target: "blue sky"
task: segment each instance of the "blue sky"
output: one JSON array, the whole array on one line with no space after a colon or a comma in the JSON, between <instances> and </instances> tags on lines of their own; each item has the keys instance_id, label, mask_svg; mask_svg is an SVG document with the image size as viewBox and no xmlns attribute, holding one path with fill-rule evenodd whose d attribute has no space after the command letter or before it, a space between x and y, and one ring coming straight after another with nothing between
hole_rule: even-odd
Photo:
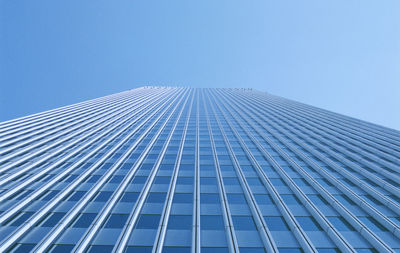
<instances>
[{"instance_id":1,"label":"blue sky","mask_svg":"<svg viewBox=\"0 0 400 253\"><path fill-rule=\"evenodd\" d=\"M70 0L66 1L42 0L0 0L0 121L11 119L145 85L178 85L198 87L250 87L400 130L400 1L337 0L333 1L309 0L300 1L290 0L277 1L259 0L250 1L218 0L187 1L182 0L160 1L136 1L130 0L102 1Z\"/></svg>"}]
</instances>

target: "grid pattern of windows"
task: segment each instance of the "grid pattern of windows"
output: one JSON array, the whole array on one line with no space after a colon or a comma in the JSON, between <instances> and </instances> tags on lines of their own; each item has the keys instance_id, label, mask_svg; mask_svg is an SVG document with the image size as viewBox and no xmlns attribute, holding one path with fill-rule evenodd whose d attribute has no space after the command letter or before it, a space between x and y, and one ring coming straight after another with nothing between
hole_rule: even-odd
<instances>
[{"instance_id":1,"label":"grid pattern of windows","mask_svg":"<svg viewBox=\"0 0 400 253\"><path fill-rule=\"evenodd\" d=\"M400 252L400 132L250 89L199 89L172 87L144 87L6 122L0 123L0 252L218 252Z\"/></svg>"}]
</instances>

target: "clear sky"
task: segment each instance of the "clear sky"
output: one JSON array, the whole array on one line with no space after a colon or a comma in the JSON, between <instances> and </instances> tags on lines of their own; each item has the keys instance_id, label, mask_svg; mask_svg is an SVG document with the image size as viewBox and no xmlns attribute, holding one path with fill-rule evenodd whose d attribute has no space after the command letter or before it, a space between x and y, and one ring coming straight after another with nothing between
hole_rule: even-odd
<instances>
[{"instance_id":1,"label":"clear sky","mask_svg":"<svg viewBox=\"0 0 400 253\"><path fill-rule=\"evenodd\" d=\"M70 0L66 1L42 0L0 0L0 121L7 120L145 85L162 85L204 87L250 87L400 130L400 0L336 0L332 1L310 0L251 0L247 1L221 0L190 1L186 0L150 1L126 0L105 1L101 0Z\"/></svg>"}]
</instances>

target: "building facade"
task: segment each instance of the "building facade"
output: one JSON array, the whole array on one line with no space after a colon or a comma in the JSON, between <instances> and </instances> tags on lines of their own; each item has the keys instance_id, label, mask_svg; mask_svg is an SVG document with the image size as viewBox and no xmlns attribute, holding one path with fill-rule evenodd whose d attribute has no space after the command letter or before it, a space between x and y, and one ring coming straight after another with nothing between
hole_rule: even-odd
<instances>
[{"instance_id":1,"label":"building facade","mask_svg":"<svg viewBox=\"0 0 400 253\"><path fill-rule=\"evenodd\" d=\"M400 252L400 132L251 89L201 89L170 87L143 87L105 97L1 123L0 130L0 252L190 252L242 252L246 253L273 252L291 253L302 252Z\"/></svg>"}]
</instances>

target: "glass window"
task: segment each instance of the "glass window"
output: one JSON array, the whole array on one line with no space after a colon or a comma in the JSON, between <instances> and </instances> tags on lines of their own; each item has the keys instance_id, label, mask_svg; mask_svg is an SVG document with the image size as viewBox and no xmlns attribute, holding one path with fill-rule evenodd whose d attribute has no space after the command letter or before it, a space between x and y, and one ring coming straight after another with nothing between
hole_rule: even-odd
<instances>
[{"instance_id":1,"label":"glass window","mask_svg":"<svg viewBox=\"0 0 400 253\"><path fill-rule=\"evenodd\" d=\"M227 177L223 179L224 184L227 185L240 185L239 180L235 177Z\"/></svg>"},{"instance_id":2,"label":"glass window","mask_svg":"<svg viewBox=\"0 0 400 253\"><path fill-rule=\"evenodd\" d=\"M273 185L276 186L286 186L286 183L280 178L271 178L270 180Z\"/></svg>"},{"instance_id":3,"label":"glass window","mask_svg":"<svg viewBox=\"0 0 400 253\"><path fill-rule=\"evenodd\" d=\"M200 218L201 225L201 229L204 230L224 230L224 224L223 217L219 215L202 215Z\"/></svg>"},{"instance_id":4,"label":"glass window","mask_svg":"<svg viewBox=\"0 0 400 253\"><path fill-rule=\"evenodd\" d=\"M234 225L235 230L256 230L256 227L253 218L250 216L232 216L232 220Z\"/></svg>"},{"instance_id":5,"label":"glass window","mask_svg":"<svg viewBox=\"0 0 400 253\"><path fill-rule=\"evenodd\" d=\"M229 253L229 249L226 247L202 247L201 249L201 253Z\"/></svg>"},{"instance_id":6,"label":"glass window","mask_svg":"<svg viewBox=\"0 0 400 253\"><path fill-rule=\"evenodd\" d=\"M262 205L270 205L274 204L272 199L270 195L266 194L255 194L254 196L257 202L257 204Z\"/></svg>"},{"instance_id":7,"label":"glass window","mask_svg":"<svg viewBox=\"0 0 400 253\"><path fill-rule=\"evenodd\" d=\"M304 251L300 248L278 248L279 253L303 253Z\"/></svg>"},{"instance_id":8,"label":"glass window","mask_svg":"<svg viewBox=\"0 0 400 253\"><path fill-rule=\"evenodd\" d=\"M200 180L201 185L217 185L217 181L216 178L212 177L201 177Z\"/></svg>"},{"instance_id":9,"label":"glass window","mask_svg":"<svg viewBox=\"0 0 400 253\"><path fill-rule=\"evenodd\" d=\"M67 253L72 252L72 248L73 249L75 245L63 244L57 244L53 246L50 251L52 253Z\"/></svg>"},{"instance_id":10,"label":"glass window","mask_svg":"<svg viewBox=\"0 0 400 253\"><path fill-rule=\"evenodd\" d=\"M92 213L82 213L73 225L73 227L80 228L86 228L90 226L90 225L93 221L97 215L98 214Z\"/></svg>"},{"instance_id":11,"label":"glass window","mask_svg":"<svg viewBox=\"0 0 400 253\"><path fill-rule=\"evenodd\" d=\"M289 231L289 228L286 222L283 218L282 216L265 216L264 219L266 223L269 230L272 231Z\"/></svg>"},{"instance_id":12,"label":"glass window","mask_svg":"<svg viewBox=\"0 0 400 253\"><path fill-rule=\"evenodd\" d=\"M102 191L98 193L98 194L93 201L96 202L107 202L110 197L111 197L112 193L111 191Z\"/></svg>"},{"instance_id":13,"label":"glass window","mask_svg":"<svg viewBox=\"0 0 400 253\"><path fill-rule=\"evenodd\" d=\"M178 177L177 180L177 184L184 185L192 185L194 181L194 178L192 177Z\"/></svg>"},{"instance_id":14,"label":"glass window","mask_svg":"<svg viewBox=\"0 0 400 253\"><path fill-rule=\"evenodd\" d=\"M48 192L45 196L41 198L41 200L46 201L51 199L60 192L59 190L56 190L52 191L48 191Z\"/></svg>"},{"instance_id":15,"label":"glass window","mask_svg":"<svg viewBox=\"0 0 400 253\"><path fill-rule=\"evenodd\" d=\"M155 178L154 183L157 184L169 184L171 179L171 177L163 176L159 176Z\"/></svg>"},{"instance_id":16,"label":"glass window","mask_svg":"<svg viewBox=\"0 0 400 253\"><path fill-rule=\"evenodd\" d=\"M103 245L93 245L89 248L88 253L111 253L113 248L113 246Z\"/></svg>"},{"instance_id":17,"label":"glass window","mask_svg":"<svg viewBox=\"0 0 400 253\"><path fill-rule=\"evenodd\" d=\"M62 218L66 213L60 212L55 212L57 213L53 213L39 226L46 227L52 227L56 225Z\"/></svg>"},{"instance_id":18,"label":"glass window","mask_svg":"<svg viewBox=\"0 0 400 253\"><path fill-rule=\"evenodd\" d=\"M220 199L218 194L201 193L200 198L201 204L218 204L220 203Z\"/></svg>"},{"instance_id":19,"label":"glass window","mask_svg":"<svg viewBox=\"0 0 400 253\"><path fill-rule=\"evenodd\" d=\"M191 193L176 193L174 194L173 203L192 203L193 201L193 194Z\"/></svg>"},{"instance_id":20,"label":"glass window","mask_svg":"<svg viewBox=\"0 0 400 253\"><path fill-rule=\"evenodd\" d=\"M138 229L156 229L158 226L160 219L161 216L159 215L148 215L142 214L144 215L140 215L136 225L137 230Z\"/></svg>"},{"instance_id":21,"label":"glass window","mask_svg":"<svg viewBox=\"0 0 400 253\"><path fill-rule=\"evenodd\" d=\"M293 179L295 183L299 186L310 186L310 185L305 179L301 178L295 178Z\"/></svg>"},{"instance_id":22,"label":"glass window","mask_svg":"<svg viewBox=\"0 0 400 253\"><path fill-rule=\"evenodd\" d=\"M191 248L189 247L171 247L165 246L164 248L163 246L162 253L189 253L191 252Z\"/></svg>"},{"instance_id":23,"label":"glass window","mask_svg":"<svg viewBox=\"0 0 400 253\"><path fill-rule=\"evenodd\" d=\"M139 194L138 192L125 192L122 197L121 200L121 202L136 202L137 198L138 200Z\"/></svg>"},{"instance_id":24,"label":"glass window","mask_svg":"<svg viewBox=\"0 0 400 253\"><path fill-rule=\"evenodd\" d=\"M115 177L114 175L110 181L110 183L119 183L123 180L124 176L119 175L115 175Z\"/></svg>"},{"instance_id":25,"label":"glass window","mask_svg":"<svg viewBox=\"0 0 400 253\"><path fill-rule=\"evenodd\" d=\"M355 248L356 252L359 253L379 253L379 251L374 248Z\"/></svg>"},{"instance_id":26,"label":"glass window","mask_svg":"<svg viewBox=\"0 0 400 253\"><path fill-rule=\"evenodd\" d=\"M301 205L301 202L300 201L295 195L291 194L285 194L281 195L281 196L284 201L286 205Z\"/></svg>"},{"instance_id":27,"label":"glass window","mask_svg":"<svg viewBox=\"0 0 400 253\"><path fill-rule=\"evenodd\" d=\"M124 227L125 224L128 218L128 215L126 214L111 214L106 223L105 227L108 228L120 228Z\"/></svg>"},{"instance_id":28,"label":"glass window","mask_svg":"<svg viewBox=\"0 0 400 253\"><path fill-rule=\"evenodd\" d=\"M318 231L322 230L321 226L319 225L313 217L309 216L305 217L296 217L296 219L304 231Z\"/></svg>"},{"instance_id":29,"label":"glass window","mask_svg":"<svg viewBox=\"0 0 400 253\"><path fill-rule=\"evenodd\" d=\"M18 214L16 217L12 218L10 226L19 226L27 220L33 215L33 212L25 212Z\"/></svg>"},{"instance_id":30,"label":"glass window","mask_svg":"<svg viewBox=\"0 0 400 253\"><path fill-rule=\"evenodd\" d=\"M356 203L350 199L350 198L343 194L337 194L339 195L334 195L335 198L341 203L345 205L347 204L348 205L352 205L352 206L356 205Z\"/></svg>"},{"instance_id":31,"label":"glass window","mask_svg":"<svg viewBox=\"0 0 400 253\"><path fill-rule=\"evenodd\" d=\"M147 178L148 177L142 176L135 176L133 180L132 181L133 184L144 184L146 182Z\"/></svg>"},{"instance_id":32,"label":"glass window","mask_svg":"<svg viewBox=\"0 0 400 253\"><path fill-rule=\"evenodd\" d=\"M318 253L341 253L341 251L337 248L317 248Z\"/></svg>"},{"instance_id":33,"label":"glass window","mask_svg":"<svg viewBox=\"0 0 400 253\"><path fill-rule=\"evenodd\" d=\"M386 231L387 231L387 229L379 223L373 218L369 216L367 217L359 217L360 220L370 229L375 232Z\"/></svg>"},{"instance_id":34,"label":"glass window","mask_svg":"<svg viewBox=\"0 0 400 253\"><path fill-rule=\"evenodd\" d=\"M125 252L126 253L151 253L152 251L152 246L128 246Z\"/></svg>"},{"instance_id":35,"label":"glass window","mask_svg":"<svg viewBox=\"0 0 400 253\"><path fill-rule=\"evenodd\" d=\"M87 183L95 183L100 179L100 175L93 175L89 177L87 181Z\"/></svg>"},{"instance_id":36,"label":"glass window","mask_svg":"<svg viewBox=\"0 0 400 253\"><path fill-rule=\"evenodd\" d=\"M151 193L150 193L147 198L147 203L164 203L166 197L166 193L162 193L155 192Z\"/></svg>"},{"instance_id":37,"label":"glass window","mask_svg":"<svg viewBox=\"0 0 400 253\"><path fill-rule=\"evenodd\" d=\"M319 205L329 205L329 203L324 199L323 199L321 195L317 194L309 194L311 195L307 195L309 199L314 203L312 204Z\"/></svg>"},{"instance_id":38,"label":"glass window","mask_svg":"<svg viewBox=\"0 0 400 253\"><path fill-rule=\"evenodd\" d=\"M227 198L229 203L232 204L245 204L247 203L245 198L244 194L227 194Z\"/></svg>"},{"instance_id":39,"label":"glass window","mask_svg":"<svg viewBox=\"0 0 400 253\"><path fill-rule=\"evenodd\" d=\"M16 246L14 247L12 252L15 253L24 253L29 252L37 245L33 244L16 244Z\"/></svg>"},{"instance_id":40,"label":"glass window","mask_svg":"<svg viewBox=\"0 0 400 253\"><path fill-rule=\"evenodd\" d=\"M84 195L87 192L83 191L77 191L73 193L72 193L71 197L67 200L70 201L77 201L81 199Z\"/></svg>"},{"instance_id":41,"label":"glass window","mask_svg":"<svg viewBox=\"0 0 400 253\"><path fill-rule=\"evenodd\" d=\"M258 247L240 247L239 249L240 253L265 253L265 252L264 248Z\"/></svg>"},{"instance_id":42,"label":"glass window","mask_svg":"<svg viewBox=\"0 0 400 253\"><path fill-rule=\"evenodd\" d=\"M191 230L192 226L192 216L190 215L170 215L168 223L168 229L188 230Z\"/></svg>"},{"instance_id":43,"label":"glass window","mask_svg":"<svg viewBox=\"0 0 400 253\"><path fill-rule=\"evenodd\" d=\"M382 203L375 198L369 195L361 195L361 197L363 197L368 202L373 205L382 205Z\"/></svg>"},{"instance_id":44,"label":"glass window","mask_svg":"<svg viewBox=\"0 0 400 253\"><path fill-rule=\"evenodd\" d=\"M337 216L330 216L332 217L328 217L328 219L334 226L337 230L342 231L355 231L355 230L351 225L351 224L347 222L344 218Z\"/></svg>"},{"instance_id":45,"label":"glass window","mask_svg":"<svg viewBox=\"0 0 400 253\"><path fill-rule=\"evenodd\" d=\"M327 187L333 187L333 184L328 181L327 179L323 178L318 178L316 179L322 186Z\"/></svg>"}]
</instances>

